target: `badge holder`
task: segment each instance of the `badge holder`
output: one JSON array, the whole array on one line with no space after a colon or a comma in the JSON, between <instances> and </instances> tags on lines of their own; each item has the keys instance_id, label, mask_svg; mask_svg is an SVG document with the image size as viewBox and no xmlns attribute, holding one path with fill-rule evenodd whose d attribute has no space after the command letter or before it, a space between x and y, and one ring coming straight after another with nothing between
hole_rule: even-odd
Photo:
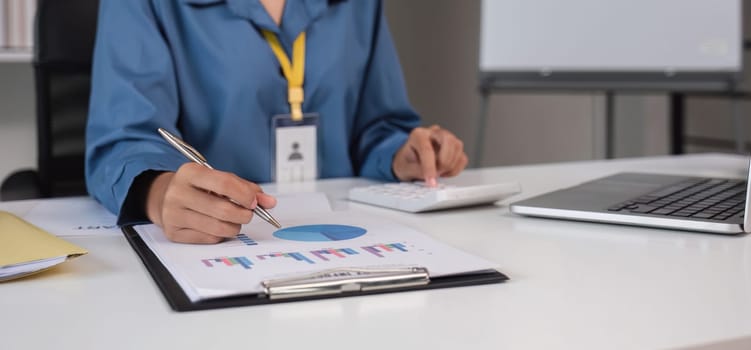
<instances>
[{"instance_id":1,"label":"badge holder","mask_svg":"<svg viewBox=\"0 0 751 350\"><path fill-rule=\"evenodd\" d=\"M290 183L316 180L320 176L317 134L319 116L315 113L303 114L302 120L298 121L293 120L289 114L279 115L274 116L272 120L273 135L272 140L272 179L278 183Z\"/></svg>"}]
</instances>

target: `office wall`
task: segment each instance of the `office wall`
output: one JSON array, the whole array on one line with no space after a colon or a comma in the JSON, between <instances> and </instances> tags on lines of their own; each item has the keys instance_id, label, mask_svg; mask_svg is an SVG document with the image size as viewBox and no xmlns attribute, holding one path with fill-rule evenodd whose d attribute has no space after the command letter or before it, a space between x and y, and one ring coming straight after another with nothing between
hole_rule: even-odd
<instances>
[{"instance_id":1,"label":"office wall","mask_svg":"<svg viewBox=\"0 0 751 350\"><path fill-rule=\"evenodd\" d=\"M36 166L36 132L35 128L33 78L31 63L0 63L0 181L13 171L22 168L32 168Z\"/></svg>"},{"instance_id":2,"label":"office wall","mask_svg":"<svg viewBox=\"0 0 751 350\"><path fill-rule=\"evenodd\" d=\"M413 104L424 117L426 124L438 123L455 131L466 143L470 156L475 150L474 140L477 132L475 123L478 111L477 70L479 37L480 1L424 0L386 0L386 11L405 72L408 88ZM602 93L496 93L491 98L486 129L482 165L498 165L601 158L605 153L604 119L605 101ZM645 95L617 95L615 107L615 124L614 155L620 157L667 154L669 150L668 98L663 94ZM686 130L688 151L734 151L733 132L736 127L730 113L732 109L727 99L690 96L687 101ZM751 116L751 104L743 102L740 107L743 116ZM751 135L751 119L743 125L744 135ZM745 6L745 23L750 18L751 6ZM747 38L751 37L747 24L745 30Z\"/></svg>"}]
</instances>

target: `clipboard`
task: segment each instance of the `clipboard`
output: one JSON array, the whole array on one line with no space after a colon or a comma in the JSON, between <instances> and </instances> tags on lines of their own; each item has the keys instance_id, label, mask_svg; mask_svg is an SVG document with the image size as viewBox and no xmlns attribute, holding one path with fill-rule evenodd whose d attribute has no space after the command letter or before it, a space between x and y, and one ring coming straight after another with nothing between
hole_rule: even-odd
<instances>
[{"instance_id":1,"label":"clipboard","mask_svg":"<svg viewBox=\"0 0 751 350\"><path fill-rule=\"evenodd\" d=\"M397 271L387 270L360 271L356 270L338 271L325 270L322 274L335 274L334 283L320 285L321 281L331 282L333 279L317 279L321 274L301 276L301 278L269 281L265 282L267 293L235 296L203 300L192 302L168 270L146 244L132 226L125 226L121 229L129 243L138 255L174 311L180 312L244 306L262 305L296 301L316 300L332 298L443 288L500 283L510 280L506 275L496 270L491 270L434 278L430 278L426 269L414 268ZM361 279L346 279L347 274L362 277ZM315 292L306 292L306 287L314 288ZM340 283L346 280L352 283ZM292 293L287 287L293 287Z\"/></svg>"}]
</instances>

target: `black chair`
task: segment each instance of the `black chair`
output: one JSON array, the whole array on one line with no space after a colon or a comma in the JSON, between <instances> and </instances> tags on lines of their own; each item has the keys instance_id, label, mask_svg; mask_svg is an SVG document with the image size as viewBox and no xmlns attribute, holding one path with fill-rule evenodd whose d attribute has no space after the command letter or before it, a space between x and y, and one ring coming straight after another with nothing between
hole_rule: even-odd
<instances>
[{"instance_id":1,"label":"black chair","mask_svg":"<svg viewBox=\"0 0 751 350\"><path fill-rule=\"evenodd\" d=\"M33 62L35 79L38 157L36 170L20 170L7 177L0 186L0 200L11 200L78 195L86 194L84 174L85 128L87 118L90 87L90 75L99 0L38 0L35 28L35 49Z\"/></svg>"}]
</instances>

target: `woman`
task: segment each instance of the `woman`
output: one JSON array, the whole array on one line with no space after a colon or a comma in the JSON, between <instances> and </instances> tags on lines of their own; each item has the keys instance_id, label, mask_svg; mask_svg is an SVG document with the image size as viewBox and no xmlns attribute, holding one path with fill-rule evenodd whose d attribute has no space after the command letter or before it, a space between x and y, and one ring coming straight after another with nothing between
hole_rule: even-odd
<instances>
[{"instance_id":1,"label":"woman","mask_svg":"<svg viewBox=\"0 0 751 350\"><path fill-rule=\"evenodd\" d=\"M408 103L398 60L384 19L381 1L273 0L102 0L92 76L92 90L87 138L86 174L89 192L119 217L119 225L150 221L162 227L168 238L176 242L215 243L238 234L241 225L251 220L254 206L273 207L276 199L263 193L255 183L271 181L274 169L275 116L285 114L294 121L302 120L301 113L316 113L316 144L321 177L361 176L384 180L423 180L434 185L437 177L457 175L468 164L462 143L451 133L436 126L428 128L418 127L419 119ZM211 170L189 162L160 138L156 131L159 127L171 131L202 152L217 170ZM238 207L220 196L228 197L243 205ZM301 73L296 83L295 72Z\"/></svg>"}]
</instances>

